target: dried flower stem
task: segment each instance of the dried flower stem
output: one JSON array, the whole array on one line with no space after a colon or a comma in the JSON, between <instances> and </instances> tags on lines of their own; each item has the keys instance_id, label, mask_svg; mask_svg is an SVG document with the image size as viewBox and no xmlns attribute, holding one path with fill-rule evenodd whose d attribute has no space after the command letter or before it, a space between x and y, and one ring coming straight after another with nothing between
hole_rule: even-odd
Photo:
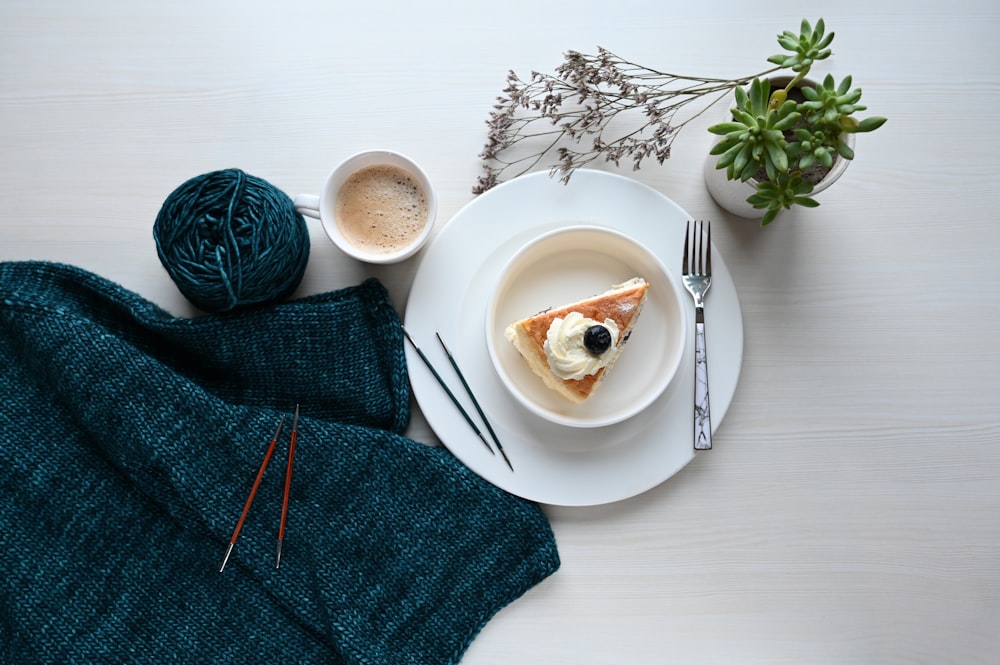
<instances>
[{"instance_id":1,"label":"dried flower stem","mask_svg":"<svg viewBox=\"0 0 1000 665\"><path fill-rule=\"evenodd\" d=\"M533 71L530 80L523 82L513 70L508 73L506 85L486 123L489 129L487 142L479 156L484 162L484 171L473 190L475 194L484 192L503 181L525 173L543 164L548 156L556 158L549 166L550 176L560 175L561 182L568 182L574 170L601 158L618 166L623 159L631 159L635 171L646 158L654 157L661 166L670 155L671 146L678 131L728 94L734 87L747 85L754 77L766 75L780 68L775 67L760 73L732 80L678 75L654 70L623 59L599 46L595 56L569 50L553 76ZM678 112L697 102L685 119L676 121ZM637 115L641 120L629 127L627 119Z\"/></svg>"}]
</instances>

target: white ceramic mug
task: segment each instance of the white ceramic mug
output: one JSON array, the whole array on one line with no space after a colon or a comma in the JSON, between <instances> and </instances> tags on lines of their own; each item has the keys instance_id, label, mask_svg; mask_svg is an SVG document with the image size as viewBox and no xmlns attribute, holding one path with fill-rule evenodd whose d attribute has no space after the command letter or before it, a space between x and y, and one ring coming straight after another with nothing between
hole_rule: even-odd
<instances>
[{"instance_id":1,"label":"white ceramic mug","mask_svg":"<svg viewBox=\"0 0 1000 665\"><path fill-rule=\"evenodd\" d=\"M411 159L395 151L379 149L356 153L342 162L329 174L319 195L299 194L294 199L294 207L299 213L319 220L328 236L342 251L356 259L371 263L395 263L408 258L420 250L430 237L436 215L437 203L436 194L426 173ZM418 231L408 232L406 242L393 242L391 247L378 247L363 241L349 239L338 219L338 208L343 212L344 200L338 206L338 199L344 186L354 175L371 168L381 166L402 169L419 191L426 206L426 214L414 224L422 223ZM401 223L393 210L374 209L362 212L379 218L385 222L387 228ZM410 213L400 213L400 218Z\"/></svg>"}]
</instances>

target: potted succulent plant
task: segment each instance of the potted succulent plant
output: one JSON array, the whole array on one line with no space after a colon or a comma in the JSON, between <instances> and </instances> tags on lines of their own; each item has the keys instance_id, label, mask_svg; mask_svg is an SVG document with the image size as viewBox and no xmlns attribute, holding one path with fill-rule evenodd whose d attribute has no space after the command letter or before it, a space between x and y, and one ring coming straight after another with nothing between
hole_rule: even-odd
<instances>
[{"instance_id":1,"label":"potted succulent plant","mask_svg":"<svg viewBox=\"0 0 1000 665\"><path fill-rule=\"evenodd\" d=\"M712 148L706 168L706 184L715 201L732 213L747 217L761 217L762 226L771 223L782 210L797 205L814 208L820 204L812 197L836 181L854 156L854 138L857 133L874 131L886 121L884 117L854 118L853 113L867 109L859 103L862 93L861 88L852 88L852 76L847 76L839 83L829 74L818 84L807 77L814 63L830 56L834 32L826 33L823 18L813 26L803 19L798 36L787 30L778 37L779 44L790 53L771 56L768 60L783 69L790 69L795 75L771 79L755 77L747 88L738 87L734 89L735 103L730 110L731 120L710 126L708 131L721 137Z\"/></svg>"}]
</instances>

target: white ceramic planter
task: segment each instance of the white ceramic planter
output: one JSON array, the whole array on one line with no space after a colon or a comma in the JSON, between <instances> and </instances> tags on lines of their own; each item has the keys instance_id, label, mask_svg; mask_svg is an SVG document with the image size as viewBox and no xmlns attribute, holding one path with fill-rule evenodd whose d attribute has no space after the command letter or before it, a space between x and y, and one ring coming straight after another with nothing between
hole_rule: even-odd
<instances>
[{"instance_id":1,"label":"white ceramic planter","mask_svg":"<svg viewBox=\"0 0 1000 665\"><path fill-rule=\"evenodd\" d=\"M704 180L709 193L718 205L733 215L753 219L761 219L766 210L755 208L745 200L756 191L758 182L753 178L747 181L729 180L726 174L726 169L716 169L719 155L708 155L704 167ZM851 161L837 156L830 171L823 180L816 184L810 196L815 196L833 184L844 173ZM855 134L851 133L844 136L845 143L854 150ZM772 79L772 88L787 85L788 78ZM803 84L815 86L815 82L806 79ZM718 137L716 144L724 138ZM727 110L727 120L730 112Z\"/></svg>"}]
</instances>

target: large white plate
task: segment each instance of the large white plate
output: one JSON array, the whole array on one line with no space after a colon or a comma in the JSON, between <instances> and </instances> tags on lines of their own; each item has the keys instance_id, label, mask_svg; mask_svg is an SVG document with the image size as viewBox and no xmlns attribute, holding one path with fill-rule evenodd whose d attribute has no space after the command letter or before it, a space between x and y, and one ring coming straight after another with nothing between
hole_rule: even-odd
<instances>
[{"instance_id":1,"label":"large white plate","mask_svg":"<svg viewBox=\"0 0 1000 665\"><path fill-rule=\"evenodd\" d=\"M484 335L487 302L504 264L527 240L566 224L590 224L617 229L643 243L659 257L680 283L679 273L687 215L679 206L652 188L620 175L580 168L565 185L545 172L535 172L500 185L474 199L444 226L426 250L416 273L404 317L406 328L475 420L478 416L434 335L439 332L457 361L515 467L512 473L499 456L492 456L409 345L406 349L413 393L430 426L449 450L475 473L507 492L542 503L567 506L599 505L635 496L667 480L693 459L694 346L689 344L676 378L652 405L631 419L605 427L585 429L562 426L543 419L527 410L505 390L491 363ZM741 370L743 342L742 317L735 286L722 257L713 247L713 284L706 301L706 324L713 430L719 426L732 400ZM685 304L694 312L690 297L684 292Z\"/></svg>"}]
</instances>

